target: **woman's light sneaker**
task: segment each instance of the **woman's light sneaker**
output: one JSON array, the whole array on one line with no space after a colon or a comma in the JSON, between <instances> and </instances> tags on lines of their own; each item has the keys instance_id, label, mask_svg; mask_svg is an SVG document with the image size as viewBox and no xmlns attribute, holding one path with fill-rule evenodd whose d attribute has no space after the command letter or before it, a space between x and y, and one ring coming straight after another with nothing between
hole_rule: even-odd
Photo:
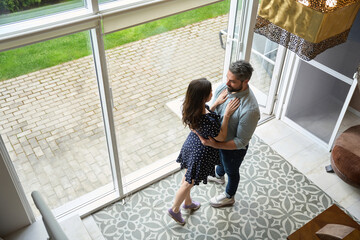
<instances>
[{"instance_id":1,"label":"woman's light sneaker","mask_svg":"<svg viewBox=\"0 0 360 240\"><path fill-rule=\"evenodd\" d=\"M234 204L235 203L234 196L230 198L226 198L228 197L224 194L226 193L223 193L219 195L210 199L210 205L213 207L217 208L226 206L230 206Z\"/></svg>"},{"instance_id":2,"label":"woman's light sneaker","mask_svg":"<svg viewBox=\"0 0 360 240\"><path fill-rule=\"evenodd\" d=\"M184 225L185 224L185 220L182 217L181 211L180 211L177 213L173 212L172 208L170 208L169 210L168 208L168 213L170 217L172 217L175 221L181 225Z\"/></svg>"},{"instance_id":3,"label":"woman's light sneaker","mask_svg":"<svg viewBox=\"0 0 360 240\"><path fill-rule=\"evenodd\" d=\"M201 204L198 202L193 200L191 204L189 205L187 205L183 204L182 207L184 209L190 210L194 211L200 208Z\"/></svg>"}]
</instances>

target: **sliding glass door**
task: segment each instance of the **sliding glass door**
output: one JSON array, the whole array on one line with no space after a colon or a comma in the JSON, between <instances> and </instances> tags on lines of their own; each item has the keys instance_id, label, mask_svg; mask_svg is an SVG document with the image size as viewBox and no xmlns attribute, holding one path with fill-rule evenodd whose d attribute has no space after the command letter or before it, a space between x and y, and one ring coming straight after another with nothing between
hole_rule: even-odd
<instances>
[{"instance_id":1,"label":"sliding glass door","mask_svg":"<svg viewBox=\"0 0 360 240\"><path fill-rule=\"evenodd\" d=\"M140 185L145 184L144 177L151 174L158 175L157 171L167 164L174 163L183 143L189 132L181 122L181 106L187 87L191 80L205 77L214 84L222 80L222 67L224 56L224 50L219 46L217 35L219 31L227 27L229 5L225 1L221 3L197 9L108 34L105 38L106 56L108 64L109 76L113 99L114 118L121 164L121 171L125 192L130 191ZM203 13L208 13L223 12L219 16L203 17ZM115 42L125 42L117 46ZM142 39L138 36L147 36Z\"/></svg>"},{"instance_id":2,"label":"sliding glass door","mask_svg":"<svg viewBox=\"0 0 360 240\"><path fill-rule=\"evenodd\" d=\"M253 32L254 25L257 11L258 1L247 1L233 0L231 3L229 23L227 32L226 53L224 67L224 80L230 63L242 59L249 61L255 69L251 80L249 83L258 101L262 113L268 115L272 113L274 104L283 61L284 61L285 49L277 44L272 42L264 37Z\"/></svg>"}]
</instances>

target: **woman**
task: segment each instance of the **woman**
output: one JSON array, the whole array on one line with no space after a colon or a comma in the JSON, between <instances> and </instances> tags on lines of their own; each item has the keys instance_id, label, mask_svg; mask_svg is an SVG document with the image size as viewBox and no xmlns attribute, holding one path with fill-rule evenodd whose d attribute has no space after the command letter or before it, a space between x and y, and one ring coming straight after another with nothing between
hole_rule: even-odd
<instances>
[{"instance_id":1,"label":"woman","mask_svg":"<svg viewBox=\"0 0 360 240\"><path fill-rule=\"evenodd\" d=\"M228 122L230 117L239 106L239 99L234 99L227 105L222 124L220 124L220 116L210 110L215 108L216 106L226 101L227 97L227 91L222 92L218 98L214 103L211 109L205 104L212 99L211 83L205 78L195 80L191 81L188 87L182 111L182 122L192 130L183 145L180 153L176 161L180 163L182 169L185 168L186 172L182 180L181 185L176 194L173 205L168 211L169 215L179 224L184 225L185 221L182 217L180 209L180 205L184 200L183 209L195 210L199 209L200 203L191 199L190 193L191 189L194 185L198 185L202 181L206 184L208 175L215 176L214 168L216 164L219 164L219 150L209 147L203 145L198 136L192 131L195 131L202 136L206 138L210 136L218 141L222 141L226 140Z\"/></svg>"}]
</instances>

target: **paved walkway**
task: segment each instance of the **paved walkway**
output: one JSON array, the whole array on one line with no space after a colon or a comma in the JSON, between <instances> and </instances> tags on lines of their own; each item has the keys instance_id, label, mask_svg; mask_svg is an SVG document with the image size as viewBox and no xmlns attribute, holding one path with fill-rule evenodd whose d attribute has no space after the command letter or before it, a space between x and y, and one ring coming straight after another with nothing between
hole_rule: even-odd
<instances>
[{"instance_id":1,"label":"paved walkway","mask_svg":"<svg viewBox=\"0 0 360 240\"><path fill-rule=\"evenodd\" d=\"M92 57L89 56L5 81L0 83L0 133L5 142L25 191L30 200L30 191L39 190L48 201L51 208L55 208L68 202L112 181L101 110ZM218 31L227 27L227 16L221 16L118 47L107 51L107 57L114 102L114 116L123 172L126 175L179 150L188 133L175 113L166 107L166 103L183 96L190 80L202 77L206 77L213 82L221 80L224 56L225 51L219 46Z\"/></svg>"}]
</instances>

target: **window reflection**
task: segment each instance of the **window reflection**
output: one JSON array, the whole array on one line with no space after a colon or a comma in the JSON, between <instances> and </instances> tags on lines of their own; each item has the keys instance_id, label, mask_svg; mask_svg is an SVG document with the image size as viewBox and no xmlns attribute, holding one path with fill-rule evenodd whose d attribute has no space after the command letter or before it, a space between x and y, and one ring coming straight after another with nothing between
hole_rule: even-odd
<instances>
[{"instance_id":1,"label":"window reflection","mask_svg":"<svg viewBox=\"0 0 360 240\"><path fill-rule=\"evenodd\" d=\"M58 13L64 12L81 8L85 7L84 0L71 0L49 1L42 1L39 3L35 1L8 1L0 1L0 26L3 25L36 18Z\"/></svg>"}]
</instances>

